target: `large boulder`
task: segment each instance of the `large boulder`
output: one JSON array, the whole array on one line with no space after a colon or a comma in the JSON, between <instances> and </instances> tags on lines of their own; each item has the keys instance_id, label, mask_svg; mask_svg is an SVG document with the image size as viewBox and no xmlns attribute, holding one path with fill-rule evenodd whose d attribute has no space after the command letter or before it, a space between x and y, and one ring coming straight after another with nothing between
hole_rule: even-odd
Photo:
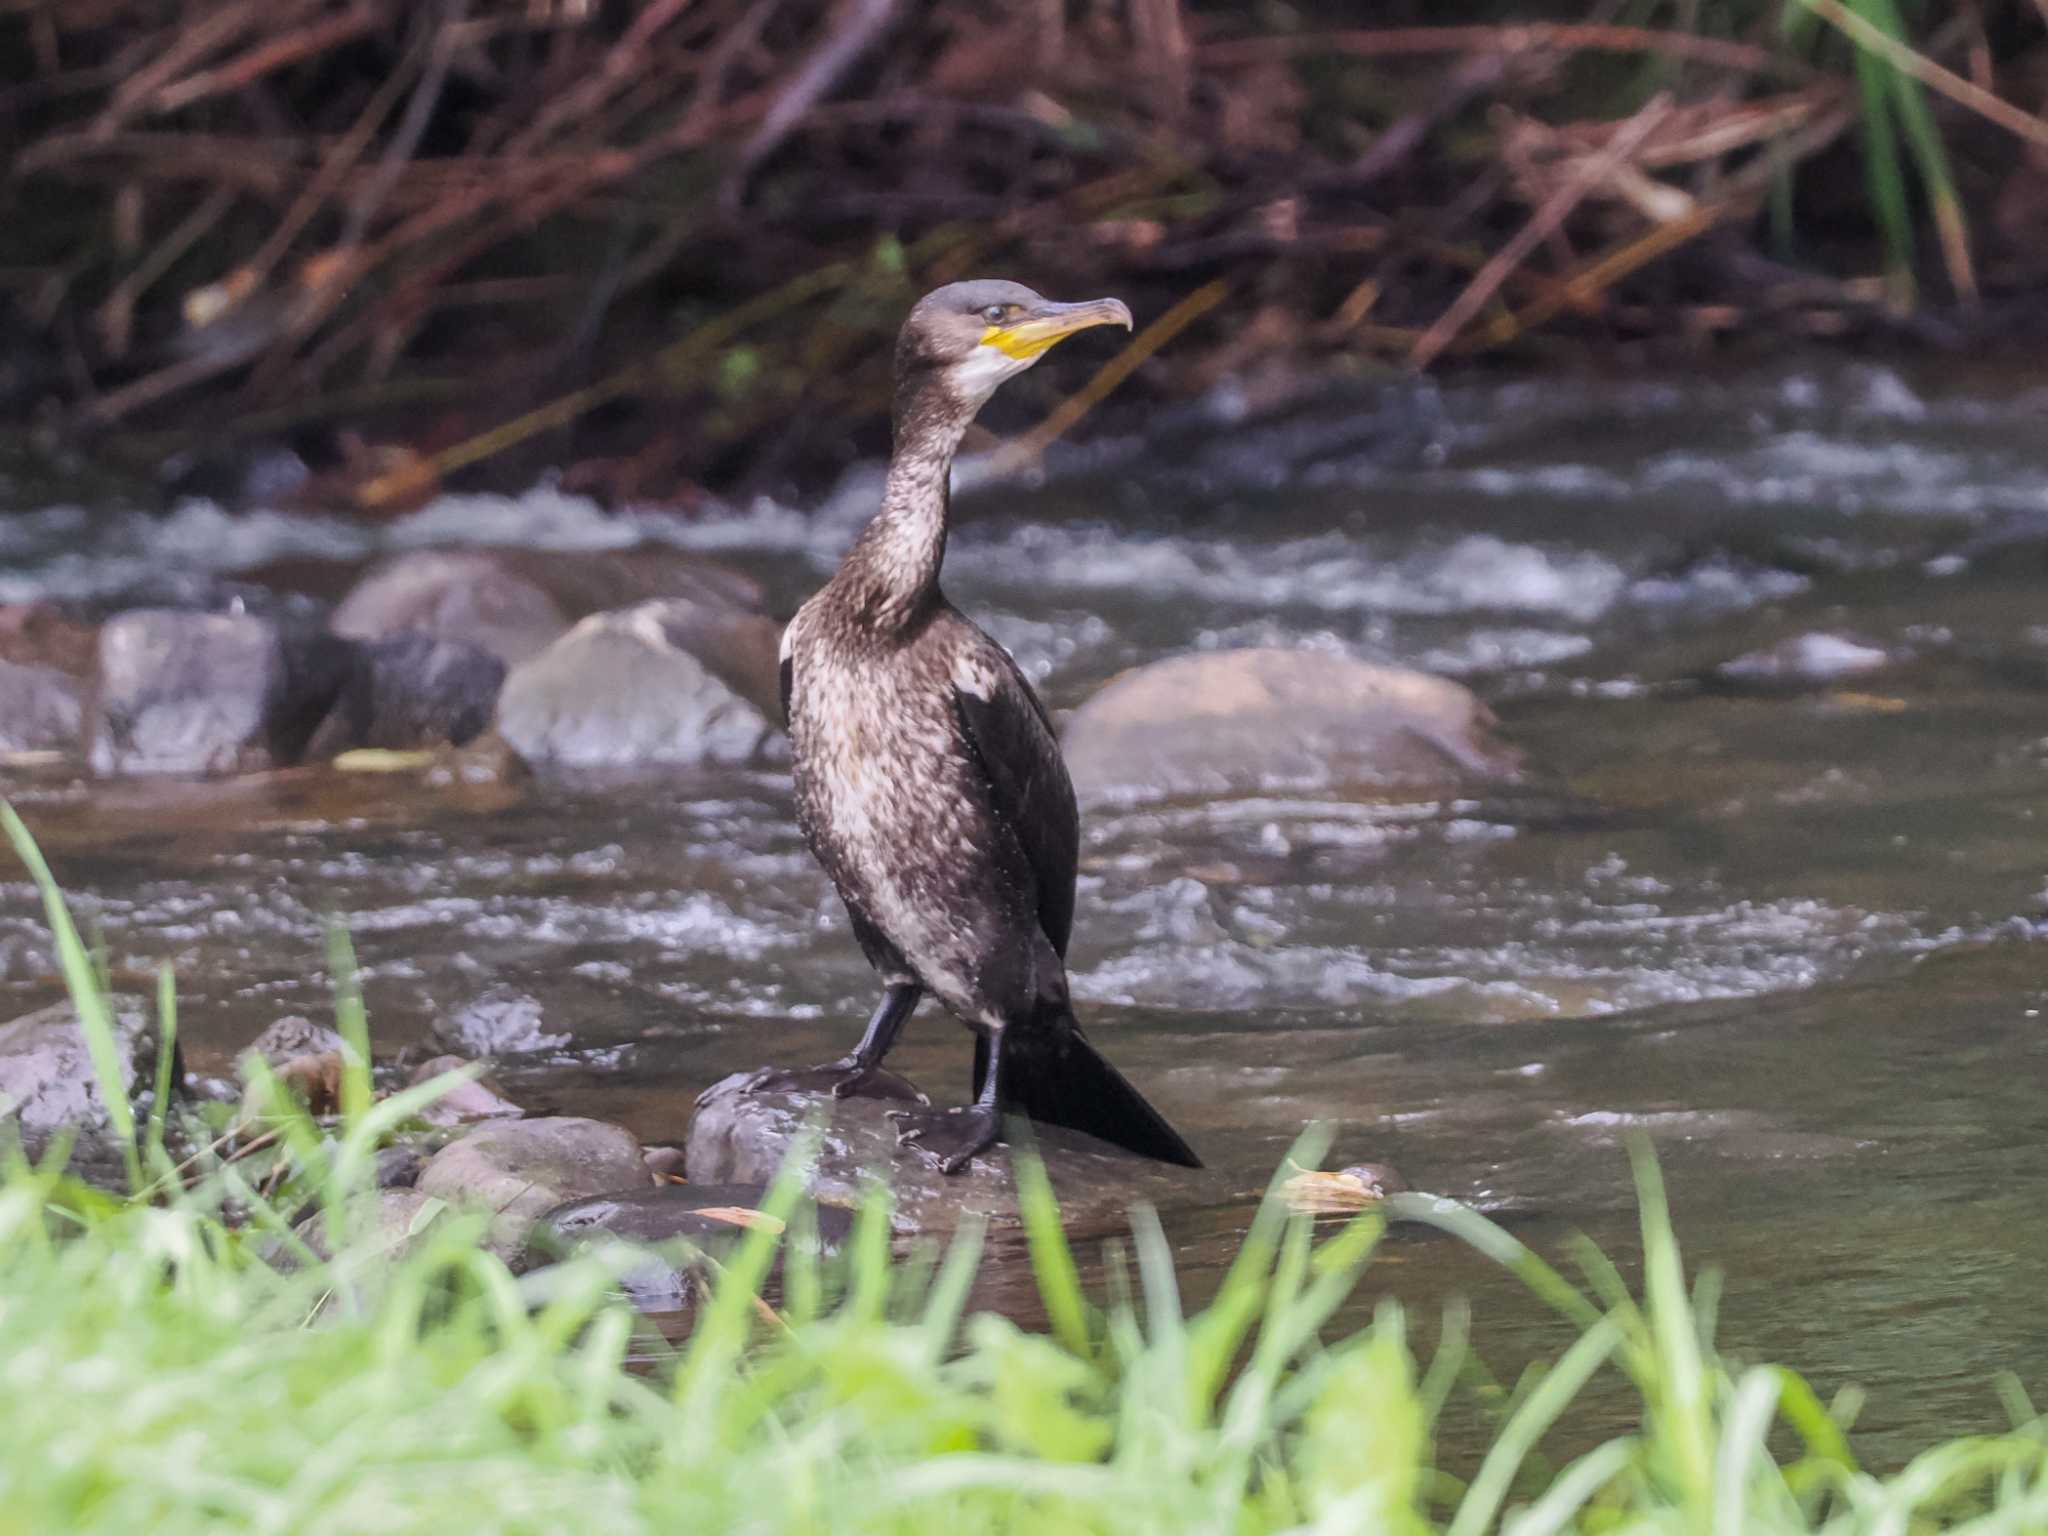
<instances>
[{"instance_id":1,"label":"large boulder","mask_svg":"<svg viewBox=\"0 0 2048 1536\"><path fill-rule=\"evenodd\" d=\"M0 754L74 750L81 741L84 712L80 689L72 679L53 667L0 661Z\"/></svg>"},{"instance_id":2,"label":"large boulder","mask_svg":"<svg viewBox=\"0 0 2048 1536\"><path fill-rule=\"evenodd\" d=\"M770 1184L816 1125L821 1139L806 1172L806 1188L821 1206L856 1207L880 1183L891 1190L897 1232L947 1231L971 1214L1001 1227L1019 1222L1010 1148L1001 1144L978 1156L958 1174L944 1175L897 1142L897 1127L888 1112L904 1107L901 1099L857 1095L837 1100L827 1092L799 1089L749 1090L752 1073L735 1073L703 1093L689 1130L685 1158L691 1180L711 1184ZM1131 1207L1140 1203L1163 1206L1217 1198L1219 1175L1149 1161L1065 1128L1034 1124L1031 1136L1059 1199L1063 1223L1074 1232L1122 1231Z\"/></svg>"},{"instance_id":3,"label":"large boulder","mask_svg":"<svg viewBox=\"0 0 2048 1536\"><path fill-rule=\"evenodd\" d=\"M1078 792L1088 798L1123 800L1322 788L1337 785L1434 787L1514 774L1519 754L1491 738L1492 714L1474 694L1459 683L1408 669L1376 665L1317 651L1256 648L1181 655L1138 668L1112 680L1070 716L1064 730L1063 750Z\"/></svg>"},{"instance_id":4,"label":"large boulder","mask_svg":"<svg viewBox=\"0 0 2048 1536\"><path fill-rule=\"evenodd\" d=\"M356 661L333 706L308 743L305 756L323 760L355 748L406 750L450 744L462 746L478 736L489 724L508 668L500 658L467 641L439 639L420 631L407 631L359 644Z\"/></svg>"},{"instance_id":5,"label":"large boulder","mask_svg":"<svg viewBox=\"0 0 2048 1536\"><path fill-rule=\"evenodd\" d=\"M296 620L241 612L219 614L169 610L146 610L123 614L107 622L100 632L98 695L90 757L94 772L104 775L144 773L214 774L265 769L298 761L315 727L328 712L352 668L352 645Z\"/></svg>"},{"instance_id":6,"label":"large boulder","mask_svg":"<svg viewBox=\"0 0 2048 1536\"><path fill-rule=\"evenodd\" d=\"M640 1141L622 1127L589 1119L560 1117L486 1122L438 1151L418 1177L417 1191L462 1206L492 1212L491 1247L509 1257L523 1250L528 1229L538 1216L572 1199L648 1187L651 1182Z\"/></svg>"},{"instance_id":7,"label":"large boulder","mask_svg":"<svg viewBox=\"0 0 2048 1536\"><path fill-rule=\"evenodd\" d=\"M529 763L579 768L749 762L761 756L777 729L759 703L751 699L731 662L751 651L773 664L776 635L771 620L673 598L591 616L543 652L513 670L500 696L496 731Z\"/></svg>"},{"instance_id":8,"label":"large boulder","mask_svg":"<svg viewBox=\"0 0 2048 1536\"><path fill-rule=\"evenodd\" d=\"M110 1100L93 1063L83 1027L75 1010L65 1001L0 1025L0 1127L17 1129L33 1156L54 1133L76 1133L88 1161L112 1128ZM160 1038L154 1022L138 998L117 994L108 1000L114 1026L118 1090L141 1119L154 1084ZM174 1084L183 1074L174 1070Z\"/></svg>"}]
</instances>

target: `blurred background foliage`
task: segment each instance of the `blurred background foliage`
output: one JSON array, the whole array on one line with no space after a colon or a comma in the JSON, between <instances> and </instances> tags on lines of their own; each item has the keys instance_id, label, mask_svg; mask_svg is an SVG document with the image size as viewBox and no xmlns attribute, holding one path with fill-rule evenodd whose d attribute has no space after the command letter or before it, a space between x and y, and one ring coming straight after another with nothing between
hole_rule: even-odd
<instances>
[{"instance_id":1,"label":"blurred background foliage","mask_svg":"<svg viewBox=\"0 0 2048 1536\"><path fill-rule=\"evenodd\" d=\"M197 438L317 441L338 470L321 488L364 506L405 505L456 472L523 476L550 462L602 496L666 498L811 476L885 441L889 332L916 291L970 272L1009 274L1064 295L1118 292L1140 312L1139 336L1054 430L1130 374L1135 405L1232 381L1267 399L1328 375L1569 350L1711 349L1805 337L1891 338L1947 346L2041 333L2048 258L2048 4L2041 0L1599 0L1591 5L1255 3L1085 0L4 0L1 6L0 412L144 457ZM1005 406L1018 420L1046 411L1049 376Z\"/></svg>"}]
</instances>

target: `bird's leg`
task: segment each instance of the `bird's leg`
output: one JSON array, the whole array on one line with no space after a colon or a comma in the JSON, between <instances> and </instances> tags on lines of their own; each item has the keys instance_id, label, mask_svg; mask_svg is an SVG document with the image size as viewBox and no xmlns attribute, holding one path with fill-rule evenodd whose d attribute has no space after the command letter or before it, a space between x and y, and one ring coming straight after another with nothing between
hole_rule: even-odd
<instances>
[{"instance_id":1,"label":"bird's leg","mask_svg":"<svg viewBox=\"0 0 2048 1536\"><path fill-rule=\"evenodd\" d=\"M751 1093L790 1088L828 1087L834 1098L845 1098L875 1085L883 1061L924 993L916 982L888 982L883 995L853 1052L835 1061L810 1068L789 1069L763 1068L746 1082L743 1091ZM928 1102L922 1093L915 1094L918 1102Z\"/></svg>"},{"instance_id":2,"label":"bird's leg","mask_svg":"<svg viewBox=\"0 0 2048 1536\"><path fill-rule=\"evenodd\" d=\"M974 1156L998 1142L1000 1130L1000 1079L1004 1054L1001 1030L989 1033L990 1063L975 1103L965 1108L891 1111L888 1117L898 1124L898 1141L944 1174L954 1174L964 1169Z\"/></svg>"}]
</instances>

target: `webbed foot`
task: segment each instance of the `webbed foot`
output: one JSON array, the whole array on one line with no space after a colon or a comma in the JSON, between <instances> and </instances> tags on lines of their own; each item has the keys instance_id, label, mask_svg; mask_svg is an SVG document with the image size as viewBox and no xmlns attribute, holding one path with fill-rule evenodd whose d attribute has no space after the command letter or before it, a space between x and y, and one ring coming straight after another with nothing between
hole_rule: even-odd
<instances>
[{"instance_id":1,"label":"webbed foot","mask_svg":"<svg viewBox=\"0 0 2048 1536\"><path fill-rule=\"evenodd\" d=\"M993 1106L977 1105L969 1107L938 1110L891 1111L888 1117L898 1125L898 1142L944 1174L957 1174L978 1154L999 1141L999 1119Z\"/></svg>"},{"instance_id":2,"label":"webbed foot","mask_svg":"<svg viewBox=\"0 0 2048 1536\"><path fill-rule=\"evenodd\" d=\"M857 1095L929 1104L928 1097L908 1081L876 1064L863 1063L858 1057L848 1056L832 1062L803 1068L762 1068L740 1083L738 1092L749 1094L783 1091L828 1092L835 1100Z\"/></svg>"}]
</instances>

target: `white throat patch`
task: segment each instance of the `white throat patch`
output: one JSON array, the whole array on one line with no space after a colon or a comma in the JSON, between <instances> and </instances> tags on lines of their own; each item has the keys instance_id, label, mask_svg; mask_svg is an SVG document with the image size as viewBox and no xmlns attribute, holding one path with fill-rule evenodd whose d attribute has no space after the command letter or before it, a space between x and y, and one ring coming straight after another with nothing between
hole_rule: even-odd
<instances>
[{"instance_id":1,"label":"white throat patch","mask_svg":"<svg viewBox=\"0 0 2048 1536\"><path fill-rule=\"evenodd\" d=\"M1015 358L993 344L982 343L950 370L950 379L976 408L987 401L1001 384L1030 367L1036 358Z\"/></svg>"}]
</instances>

